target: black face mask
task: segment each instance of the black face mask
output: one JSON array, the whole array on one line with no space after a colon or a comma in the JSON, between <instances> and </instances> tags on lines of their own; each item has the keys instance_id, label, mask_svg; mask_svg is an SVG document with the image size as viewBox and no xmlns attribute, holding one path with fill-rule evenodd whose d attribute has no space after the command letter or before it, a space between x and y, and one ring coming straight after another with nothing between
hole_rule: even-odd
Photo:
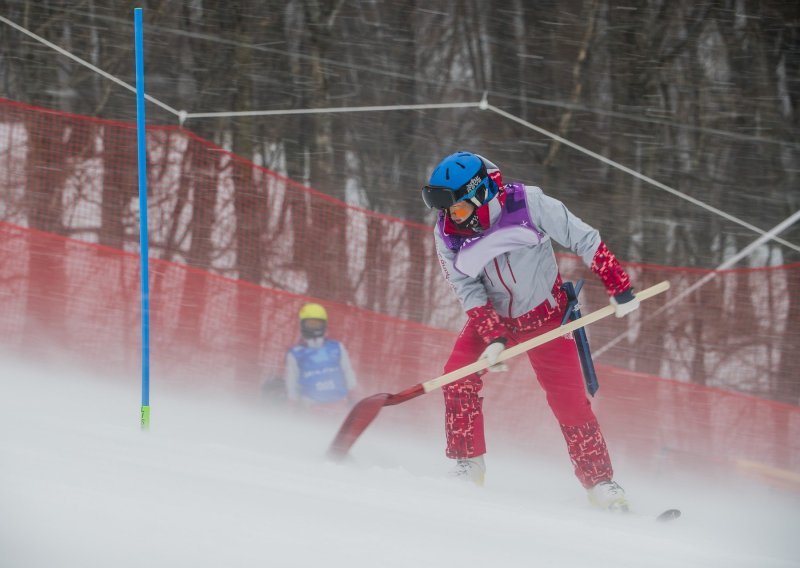
<instances>
[{"instance_id":1,"label":"black face mask","mask_svg":"<svg viewBox=\"0 0 800 568\"><path fill-rule=\"evenodd\" d=\"M477 213L477 207L468 218L463 221L459 223L453 221L458 227L471 230L474 232L482 232L483 228L480 223Z\"/></svg>"},{"instance_id":2,"label":"black face mask","mask_svg":"<svg viewBox=\"0 0 800 568\"><path fill-rule=\"evenodd\" d=\"M300 328L301 334L304 339L312 339L324 337L327 326L327 322L319 319L305 319L300 321Z\"/></svg>"}]
</instances>

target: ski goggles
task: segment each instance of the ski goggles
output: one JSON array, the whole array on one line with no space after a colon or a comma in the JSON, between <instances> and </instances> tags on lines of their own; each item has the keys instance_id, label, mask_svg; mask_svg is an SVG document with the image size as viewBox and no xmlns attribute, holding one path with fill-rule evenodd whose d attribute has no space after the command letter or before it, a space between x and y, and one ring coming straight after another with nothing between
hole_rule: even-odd
<instances>
[{"instance_id":1,"label":"ski goggles","mask_svg":"<svg viewBox=\"0 0 800 568\"><path fill-rule=\"evenodd\" d=\"M322 337L325 333L327 328L327 323L325 320L308 318L310 319L304 319L300 321L301 334L305 337L308 338Z\"/></svg>"},{"instance_id":2,"label":"ski goggles","mask_svg":"<svg viewBox=\"0 0 800 568\"><path fill-rule=\"evenodd\" d=\"M488 175L484 172L480 172L463 186L457 190L453 190L447 187L427 185L422 188L422 198L428 208L435 209L446 209L458 202L473 199L482 187L484 190L483 196L488 194L491 181Z\"/></svg>"}]
</instances>

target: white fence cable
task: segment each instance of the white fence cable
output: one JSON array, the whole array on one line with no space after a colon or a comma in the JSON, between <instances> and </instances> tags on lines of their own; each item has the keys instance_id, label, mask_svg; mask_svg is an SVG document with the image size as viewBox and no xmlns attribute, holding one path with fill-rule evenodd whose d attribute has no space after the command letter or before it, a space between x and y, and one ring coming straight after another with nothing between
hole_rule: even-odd
<instances>
[{"instance_id":1,"label":"white fence cable","mask_svg":"<svg viewBox=\"0 0 800 568\"><path fill-rule=\"evenodd\" d=\"M0 21L16 29L22 33L30 37L63 55L84 66L128 90L136 94L136 88L108 73L88 62L74 55L68 51L9 20L0 15ZM145 98L152 103L180 117L180 112L166 104L146 94Z\"/></svg>"},{"instance_id":2,"label":"white fence cable","mask_svg":"<svg viewBox=\"0 0 800 568\"><path fill-rule=\"evenodd\" d=\"M193 113L186 113L185 118L237 117L252 116L267 116L334 113L367 112L376 112L402 110L420 110L466 108L478 108L481 103L473 102L465 102L463 103L446 103L399 105L344 107L334 107L306 109L268 110L223 112Z\"/></svg>"},{"instance_id":3,"label":"white fence cable","mask_svg":"<svg viewBox=\"0 0 800 568\"><path fill-rule=\"evenodd\" d=\"M725 219L740 225L762 236L769 235L769 238L800 253L800 246L794 244L776 236L738 218L706 203L662 183L584 147L570 141L558 135L491 105L488 105L488 109L508 119L551 138L574 149L622 171L660 189L668 192L678 197Z\"/></svg>"}]
</instances>

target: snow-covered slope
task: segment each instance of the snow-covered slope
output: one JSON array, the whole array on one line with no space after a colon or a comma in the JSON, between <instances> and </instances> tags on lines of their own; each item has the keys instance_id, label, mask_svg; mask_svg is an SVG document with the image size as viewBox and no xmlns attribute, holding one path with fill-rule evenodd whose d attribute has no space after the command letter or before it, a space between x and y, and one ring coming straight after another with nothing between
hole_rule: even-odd
<instances>
[{"instance_id":1,"label":"snow-covered slope","mask_svg":"<svg viewBox=\"0 0 800 568\"><path fill-rule=\"evenodd\" d=\"M74 370L37 368L0 359L3 410L0 414L0 566L11 568L58 567L317 567L530 566L611 568L634 567L778 567L800 565L800 497L751 482L704 478L678 472L655 477L618 468L618 477L642 516L618 517L591 510L566 458L547 460L500 449L487 455L487 485L483 490L447 480L441 431L424 438L409 434L379 418L353 452L351 464L327 463L322 457L342 418L295 414L218 393L167 392L154 381L152 393L152 427L146 434L138 429L139 383L83 377ZM673 505L682 509L685 516L672 524L656 524L649 516Z\"/></svg>"}]
</instances>

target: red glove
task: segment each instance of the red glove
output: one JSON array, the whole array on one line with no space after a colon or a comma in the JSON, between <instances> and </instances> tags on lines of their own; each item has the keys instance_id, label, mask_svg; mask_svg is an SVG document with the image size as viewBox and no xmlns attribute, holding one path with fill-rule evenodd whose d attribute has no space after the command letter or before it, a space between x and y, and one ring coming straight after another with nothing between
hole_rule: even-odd
<instances>
[{"instance_id":1,"label":"red glove","mask_svg":"<svg viewBox=\"0 0 800 568\"><path fill-rule=\"evenodd\" d=\"M625 292L631 288L631 284L630 277L621 266L615 255L608 249L605 243L601 242L593 258L591 269L601 280L610 296L617 296Z\"/></svg>"}]
</instances>

